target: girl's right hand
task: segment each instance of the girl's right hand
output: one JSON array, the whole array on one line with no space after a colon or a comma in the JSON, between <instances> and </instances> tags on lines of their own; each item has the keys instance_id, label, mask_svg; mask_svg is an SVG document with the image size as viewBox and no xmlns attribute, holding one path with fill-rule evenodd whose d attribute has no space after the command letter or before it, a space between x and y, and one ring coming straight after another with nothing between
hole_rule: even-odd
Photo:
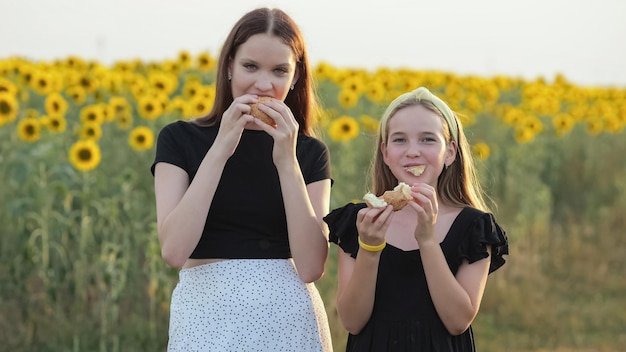
<instances>
[{"instance_id":1,"label":"girl's right hand","mask_svg":"<svg viewBox=\"0 0 626 352\"><path fill-rule=\"evenodd\" d=\"M376 246L385 242L385 235L393 217L393 207L389 205L384 208L369 208L369 207L361 209L357 214L356 225L361 241L369 245Z\"/></svg>"},{"instance_id":2,"label":"girl's right hand","mask_svg":"<svg viewBox=\"0 0 626 352\"><path fill-rule=\"evenodd\" d=\"M218 133L215 141L213 145L223 149L227 156L228 157L232 156L240 140L245 125L254 121L254 117L249 114L251 109L250 104L255 103L258 98L254 95L242 95L242 96L235 98L229 107L224 113L222 117Z\"/></svg>"}]
</instances>

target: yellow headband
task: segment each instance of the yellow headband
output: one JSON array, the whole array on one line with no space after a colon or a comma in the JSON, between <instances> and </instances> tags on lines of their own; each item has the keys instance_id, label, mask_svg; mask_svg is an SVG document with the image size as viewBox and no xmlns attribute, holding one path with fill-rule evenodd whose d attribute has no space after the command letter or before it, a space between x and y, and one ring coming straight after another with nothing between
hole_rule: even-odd
<instances>
[{"instance_id":1,"label":"yellow headband","mask_svg":"<svg viewBox=\"0 0 626 352\"><path fill-rule=\"evenodd\" d=\"M404 93L392 101L385 111L381 120L382 135L386 137L386 129L387 122L391 114L395 113L398 107L408 101L418 101L422 100L431 102L442 114L446 120L453 140L458 143L458 127L454 113L446 103L438 97L430 92L426 87L420 87L410 92Z\"/></svg>"}]
</instances>

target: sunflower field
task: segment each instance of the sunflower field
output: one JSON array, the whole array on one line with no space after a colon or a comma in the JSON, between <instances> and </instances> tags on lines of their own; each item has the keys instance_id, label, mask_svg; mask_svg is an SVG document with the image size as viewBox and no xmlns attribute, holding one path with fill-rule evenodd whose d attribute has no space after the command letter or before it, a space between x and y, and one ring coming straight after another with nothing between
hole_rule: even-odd
<instances>
[{"instance_id":1,"label":"sunflower field","mask_svg":"<svg viewBox=\"0 0 626 352\"><path fill-rule=\"evenodd\" d=\"M153 179L149 169L154 157L156 135L165 124L206 114L213 105L216 57L209 52L193 55L184 51L159 63L130 60L107 65L73 56L49 62L16 57L0 58L0 263L0 351L166 351L170 294L179 277L162 261L156 231ZM563 76L530 80L503 76L485 77L401 68L340 68L323 61L314 67L320 101L317 132L330 148L333 172L332 209L358 199L368 190L367 176L380 115L393 97L424 85L449 103L461 116L485 188L494 202L494 213L509 235L511 254L505 266L490 276L481 309L473 325L478 351L620 351L626 344L626 218L626 87L586 87L571 83ZM336 351L344 350L346 335L335 312L336 256L332 245L325 275L317 284L326 303Z\"/></svg>"}]
</instances>

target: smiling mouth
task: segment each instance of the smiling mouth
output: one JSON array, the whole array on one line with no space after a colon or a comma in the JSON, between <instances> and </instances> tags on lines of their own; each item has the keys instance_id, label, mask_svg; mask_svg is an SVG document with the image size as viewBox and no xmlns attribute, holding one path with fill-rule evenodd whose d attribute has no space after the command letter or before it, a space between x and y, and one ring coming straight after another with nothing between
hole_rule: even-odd
<instances>
[{"instance_id":1,"label":"smiling mouth","mask_svg":"<svg viewBox=\"0 0 626 352\"><path fill-rule=\"evenodd\" d=\"M424 165L420 165L416 166L406 167L405 170L411 173L415 176L420 176L425 170L426 166Z\"/></svg>"}]
</instances>

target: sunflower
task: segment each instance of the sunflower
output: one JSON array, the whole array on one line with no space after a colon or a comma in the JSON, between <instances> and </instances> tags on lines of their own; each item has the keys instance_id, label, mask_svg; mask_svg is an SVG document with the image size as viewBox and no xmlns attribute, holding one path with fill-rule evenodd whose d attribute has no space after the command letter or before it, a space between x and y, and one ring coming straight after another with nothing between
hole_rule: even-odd
<instances>
[{"instance_id":1,"label":"sunflower","mask_svg":"<svg viewBox=\"0 0 626 352\"><path fill-rule=\"evenodd\" d=\"M82 70L82 69L86 68L86 64L84 60L82 58L75 56L70 55L64 60L64 64L66 67L78 70Z\"/></svg>"},{"instance_id":2,"label":"sunflower","mask_svg":"<svg viewBox=\"0 0 626 352\"><path fill-rule=\"evenodd\" d=\"M41 131L41 127L40 123L37 119L27 118L22 120L18 123L17 130L19 139L28 142L34 142L40 139Z\"/></svg>"},{"instance_id":3,"label":"sunflower","mask_svg":"<svg viewBox=\"0 0 626 352\"><path fill-rule=\"evenodd\" d=\"M182 118L187 117L191 115L190 111L190 107L186 100L179 96L172 99L168 107L167 111L175 117L178 118Z\"/></svg>"},{"instance_id":4,"label":"sunflower","mask_svg":"<svg viewBox=\"0 0 626 352\"><path fill-rule=\"evenodd\" d=\"M359 99L359 95L353 91L351 90L343 89L339 92L338 99L339 103L341 107L348 109L349 108L355 107L357 104Z\"/></svg>"},{"instance_id":5,"label":"sunflower","mask_svg":"<svg viewBox=\"0 0 626 352\"><path fill-rule=\"evenodd\" d=\"M364 130L371 133L375 133L378 131L379 127L379 121L376 119L368 115L364 115L360 116L359 121L363 127Z\"/></svg>"},{"instance_id":6,"label":"sunflower","mask_svg":"<svg viewBox=\"0 0 626 352\"><path fill-rule=\"evenodd\" d=\"M30 80L30 84L31 88L41 95L45 95L50 94L54 90L54 86L53 79L52 75L46 72L39 70L34 72Z\"/></svg>"},{"instance_id":7,"label":"sunflower","mask_svg":"<svg viewBox=\"0 0 626 352\"><path fill-rule=\"evenodd\" d=\"M472 146L472 151L475 156L479 159L485 161L483 160L489 159L488 158L490 154L490 148L486 143L482 142L478 142Z\"/></svg>"},{"instance_id":8,"label":"sunflower","mask_svg":"<svg viewBox=\"0 0 626 352\"><path fill-rule=\"evenodd\" d=\"M124 90L123 75L118 72L108 72L100 78L100 84L103 89L107 92L114 94L119 94Z\"/></svg>"},{"instance_id":9,"label":"sunflower","mask_svg":"<svg viewBox=\"0 0 626 352\"><path fill-rule=\"evenodd\" d=\"M535 139L535 134L532 128L526 127L517 127L515 130L515 139L518 143L522 144L530 142Z\"/></svg>"},{"instance_id":10,"label":"sunflower","mask_svg":"<svg viewBox=\"0 0 626 352\"><path fill-rule=\"evenodd\" d=\"M121 96L112 96L109 101L107 107L108 112L107 115L111 115L112 119L117 119L118 116L131 113L132 110L130 105L126 98Z\"/></svg>"},{"instance_id":11,"label":"sunflower","mask_svg":"<svg viewBox=\"0 0 626 352\"><path fill-rule=\"evenodd\" d=\"M526 118L526 113L521 109L512 107L512 108L505 110L503 118L504 122L510 125L517 125Z\"/></svg>"},{"instance_id":12,"label":"sunflower","mask_svg":"<svg viewBox=\"0 0 626 352\"><path fill-rule=\"evenodd\" d=\"M102 124L104 122L105 118L104 112L102 106L97 104L95 105L89 105L82 108L80 112L80 121L83 123L90 122L94 122L98 124Z\"/></svg>"},{"instance_id":13,"label":"sunflower","mask_svg":"<svg viewBox=\"0 0 626 352\"><path fill-rule=\"evenodd\" d=\"M48 118L47 126L50 131L54 133L61 133L65 131L67 126L67 122L64 116L60 115L50 115Z\"/></svg>"},{"instance_id":14,"label":"sunflower","mask_svg":"<svg viewBox=\"0 0 626 352\"><path fill-rule=\"evenodd\" d=\"M83 123L80 127L79 132L80 139L85 140L92 140L96 141L101 138L102 134L102 128L100 124L96 122L88 121Z\"/></svg>"},{"instance_id":15,"label":"sunflower","mask_svg":"<svg viewBox=\"0 0 626 352\"><path fill-rule=\"evenodd\" d=\"M26 118L39 118L40 116L40 114L38 110L37 109L29 108L25 110L24 113L23 117Z\"/></svg>"},{"instance_id":16,"label":"sunflower","mask_svg":"<svg viewBox=\"0 0 626 352\"><path fill-rule=\"evenodd\" d=\"M152 94L157 101L158 101L161 106L161 113L165 112L170 103L170 100L168 95L162 92L153 92Z\"/></svg>"},{"instance_id":17,"label":"sunflower","mask_svg":"<svg viewBox=\"0 0 626 352\"><path fill-rule=\"evenodd\" d=\"M197 58L197 65L199 70L203 72L209 72L214 69L216 65L216 61L214 57L209 53L208 52L204 52L200 54L199 54Z\"/></svg>"},{"instance_id":18,"label":"sunflower","mask_svg":"<svg viewBox=\"0 0 626 352\"><path fill-rule=\"evenodd\" d=\"M65 115L66 111L67 111L68 107L67 101L65 100L61 94L55 92L48 95L45 100L45 109L47 114L52 115Z\"/></svg>"},{"instance_id":19,"label":"sunflower","mask_svg":"<svg viewBox=\"0 0 626 352\"><path fill-rule=\"evenodd\" d=\"M161 65L161 69L166 72L176 75L178 75L182 69L181 65L178 61L174 60L165 60Z\"/></svg>"},{"instance_id":20,"label":"sunflower","mask_svg":"<svg viewBox=\"0 0 626 352\"><path fill-rule=\"evenodd\" d=\"M150 120L154 120L158 118L163 112L163 105L159 99L152 95L144 95L137 100L137 106L139 114L142 118Z\"/></svg>"},{"instance_id":21,"label":"sunflower","mask_svg":"<svg viewBox=\"0 0 626 352\"><path fill-rule=\"evenodd\" d=\"M587 122L586 127L587 133L590 135L595 136L601 133L602 132L604 127L602 121L599 119L592 119Z\"/></svg>"},{"instance_id":22,"label":"sunflower","mask_svg":"<svg viewBox=\"0 0 626 352\"><path fill-rule=\"evenodd\" d=\"M181 68L186 69L190 68L191 64L191 56L189 52L184 50L178 53L178 64L179 62Z\"/></svg>"},{"instance_id":23,"label":"sunflower","mask_svg":"<svg viewBox=\"0 0 626 352\"><path fill-rule=\"evenodd\" d=\"M483 109L483 105L477 93L473 92L469 92L465 98L465 106L470 112L475 113L479 112Z\"/></svg>"},{"instance_id":24,"label":"sunflower","mask_svg":"<svg viewBox=\"0 0 626 352\"><path fill-rule=\"evenodd\" d=\"M162 93L169 95L174 91L175 91L178 85L177 77L174 75L161 72L154 72L149 74L148 79L151 88L157 92Z\"/></svg>"},{"instance_id":25,"label":"sunflower","mask_svg":"<svg viewBox=\"0 0 626 352\"><path fill-rule=\"evenodd\" d=\"M17 118L19 108L19 104L14 95L10 94L6 92L0 92L0 126L13 121Z\"/></svg>"},{"instance_id":26,"label":"sunflower","mask_svg":"<svg viewBox=\"0 0 626 352\"><path fill-rule=\"evenodd\" d=\"M146 78L138 74L134 74L129 83L131 93L136 100L143 96L147 94L149 84Z\"/></svg>"},{"instance_id":27,"label":"sunflower","mask_svg":"<svg viewBox=\"0 0 626 352\"><path fill-rule=\"evenodd\" d=\"M17 89L15 85L10 81L0 76L0 93L7 93L11 95L16 96L17 92Z\"/></svg>"},{"instance_id":28,"label":"sunflower","mask_svg":"<svg viewBox=\"0 0 626 352\"><path fill-rule=\"evenodd\" d=\"M543 129L543 125L540 119L537 117L533 115L527 115L525 119L522 121L522 125L527 128L531 129L534 134L540 133Z\"/></svg>"},{"instance_id":29,"label":"sunflower","mask_svg":"<svg viewBox=\"0 0 626 352\"><path fill-rule=\"evenodd\" d=\"M375 72L376 76L381 82L384 87L385 90L389 90L397 86L399 81L400 81L399 78L396 73L395 73L389 69L385 68L380 68Z\"/></svg>"},{"instance_id":30,"label":"sunflower","mask_svg":"<svg viewBox=\"0 0 626 352\"><path fill-rule=\"evenodd\" d=\"M191 99L189 103L190 107L190 112L192 116L203 116L207 114L211 110L213 105L213 101L207 99L200 95Z\"/></svg>"},{"instance_id":31,"label":"sunflower","mask_svg":"<svg viewBox=\"0 0 626 352\"><path fill-rule=\"evenodd\" d=\"M82 87L85 91L86 92L90 93L95 91L99 86L99 84L96 78L92 77L89 75L81 75L79 79L78 83L80 87Z\"/></svg>"},{"instance_id":32,"label":"sunflower","mask_svg":"<svg viewBox=\"0 0 626 352\"><path fill-rule=\"evenodd\" d=\"M73 101L75 105L81 105L86 101L87 93L84 88L83 88L79 85L74 85L76 86L71 86L67 88L66 89L66 95Z\"/></svg>"},{"instance_id":33,"label":"sunflower","mask_svg":"<svg viewBox=\"0 0 626 352\"><path fill-rule=\"evenodd\" d=\"M574 126L575 122L574 118L569 114L565 113L561 113L554 116L552 120L552 124L555 129L557 136L562 136L570 132Z\"/></svg>"},{"instance_id":34,"label":"sunflower","mask_svg":"<svg viewBox=\"0 0 626 352\"><path fill-rule=\"evenodd\" d=\"M206 99L210 101L214 101L216 92L215 85L213 84L211 85L203 85L200 90L198 94Z\"/></svg>"},{"instance_id":35,"label":"sunflower","mask_svg":"<svg viewBox=\"0 0 626 352\"><path fill-rule=\"evenodd\" d=\"M329 79L334 76L334 70L335 70L333 66L326 62L320 62L315 68L314 72L317 79L318 80L320 81Z\"/></svg>"},{"instance_id":36,"label":"sunflower","mask_svg":"<svg viewBox=\"0 0 626 352\"><path fill-rule=\"evenodd\" d=\"M72 145L69 151L69 160L76 169L80 171L88 171L97 167L101 160L101 153L98 144L92 140L81 140Z\"/></svg>"},{"instance_id":37,"label":"sunflower","mask_svg":"<svg viewBox=\"0 0 626 352\"><path fill-rule=\"evenodd\" d=\"M361 77L357 75L353 75L355 76L350 76L345 79L342 83L342 89L351 91L358 95L362 93L364 91L365 83L362 77Z\"/></svg>"},{"instance_id":38,"label":"sunflower","mask_svg":"<svg viewBox=\"0 0 626 352\"><path fill-rule=\"evenodd\" d=\"M197 96L202 89L202 85L201 82L195 80L191 80L184 83L182 90L182 95L185 99L189 100Z\"/></svg>"},{"instance_id":39,"label":"sunflower","mask_svg":"<svg viewBox=\"0 0 626 352\"><path fill-rule=\"evenodd\" d=\"M130 113L126 114L122 114L116 117L117 125L119 129L125 130L129 128L133 125L133 115Z\"/></svg>"},{"instance_id":40,"label":"sunflower","mask_svg":"<svg viewBox=\"0 0 626 352\"><path fill-rule=\"evenodd\" d=\"M385 89L383 83L375 79L367 83L365 89L365 94L368 99L373 102L377 103L382 101L385 97Z\"/></svg>"},{"instance_id":41,"label":"sunflower","mask_svg":"<svg viewBox=\"0 0 626 352\"><path fill-rule=\"evenodd\" d=\"M154 142L154 135L151 129L147 127L143 126L138 126L131 131L129 137L129 144L134 150L141 151L149 149L153 146Z\"/></svg>"},{"instance_id":42,"label":"sunflower","mask_svg":"<svg viewBox=\"0 0 626 352\"><path fill-rule=\"evenodd\" d=\"M359 133L359 124L354 118L344 115L336 119L331 122L328 130L330 138L334 141L342 142L346 142L351 140L357 137Z\"/></svg>"}]
</instances>

